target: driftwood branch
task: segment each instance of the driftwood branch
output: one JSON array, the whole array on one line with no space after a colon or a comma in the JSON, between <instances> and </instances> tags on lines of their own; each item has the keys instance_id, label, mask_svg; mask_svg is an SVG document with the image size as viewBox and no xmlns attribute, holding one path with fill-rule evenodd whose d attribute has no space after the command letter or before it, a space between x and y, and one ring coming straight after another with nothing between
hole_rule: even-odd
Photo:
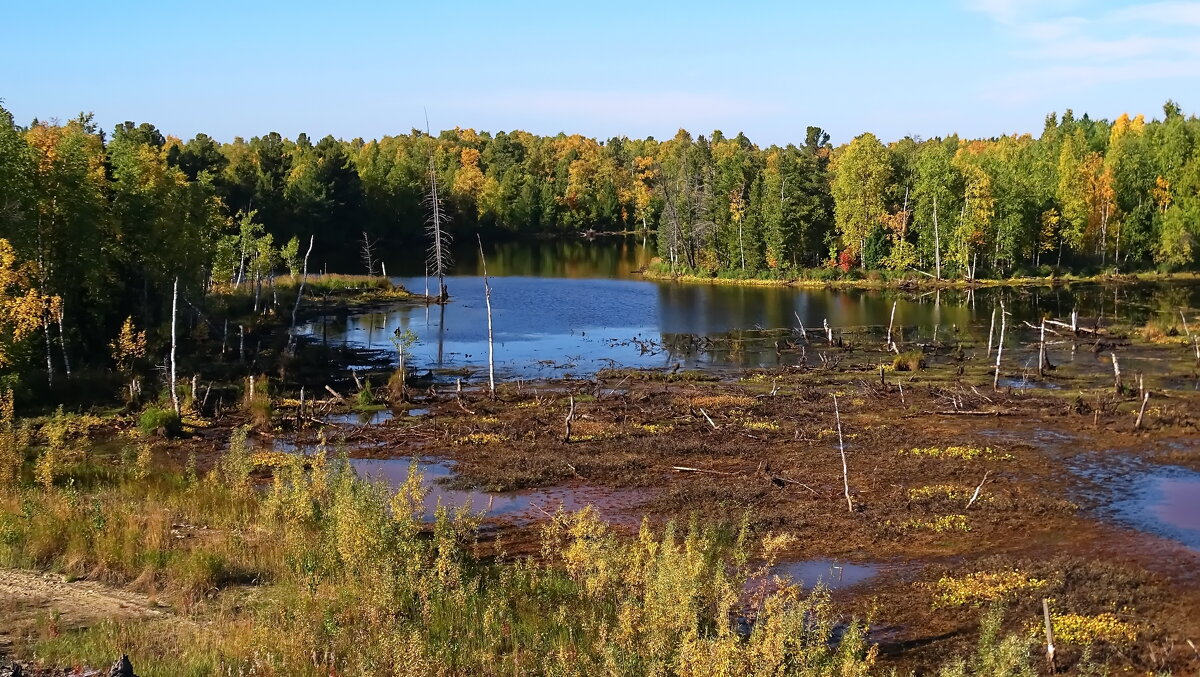
<instances>
[{"instance_id":1,"label":"driftwood branch","mask_svg":"<svg viewBox=\"0 0 1200 677\"><path fill-rule=\"evenodd\" d=\"M989 476L991 471L986 471L984 476L980 483L975 490L965 509L969 509L976 501L979 498L981 491Z\"/></svg>"},{"instance_id":2,"label":"driftwood branch","mask_svg":"<svg viewBox=\"0 0 1200 677\"><path fill-rule=\"evenodd\" d=\"M684 466L671 466L670 469L677 472L690 472L726 476L733 476L741 473L733 472L729 472L710 470Z\"/></svg>"}]
</instances>

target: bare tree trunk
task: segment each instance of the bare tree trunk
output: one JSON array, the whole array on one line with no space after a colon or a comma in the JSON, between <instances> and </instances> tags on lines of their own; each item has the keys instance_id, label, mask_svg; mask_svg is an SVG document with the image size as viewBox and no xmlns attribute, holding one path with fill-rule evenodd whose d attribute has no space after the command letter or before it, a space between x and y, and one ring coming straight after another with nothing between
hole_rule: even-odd
<instances>
[{"instance_id":1,"label":"bare tree trunk","mask_svg":"<svg viewBox=\"0 0 1200 677\"><path fill-rule=\"evenodd\" d=\"M443 223L446 219L438 191L433 151L430 152L429 163L430 192L426 199L429 214L427 230L432 239L429 260L438 278L439 292L438 298L441 303L445 303L448 299L448 293L445 282L446 270L449 265L448 234L443 231ZM432 136L429 132L428 117L427 120L427 135Z\"/></svg>"},{"instance_id":2,"label":"bare tree trunk","mask_svg":"<svg viewBox=\"0 0 1200 677\"><path fill-rule=\"evenodd\" d=\"M362 234L361 255L362 261L367 270L366 274L370 277L375 275L375 266L374 247L376 243L370 240L367 233L363 230Z\"/></svg>"},{"instance_id":3,"label":"bare tree trunk","mask_svg":"<svg viewBox=\"0 0 1200 677\"><path fill-rule=\"evenodd\" d=\"M1055 657L1054 634L1052 621L1047 599L1043 598L1042 602L1044 618L1046 641L1046 648L1047 662L1049 670L1052 674L1056 672Z\"/></svg>"},{"instance_id":4,"label":"bare tree trunk","mask_svg":"<svg viewBox=\"0 0 1200 677\"><path fill-rule=\"evenodd\" d=\"M893 304L890 317L887 335L887 349L893 351L899 355L899 351L892 339L894 319L897 303L895 300Z\"/></svg>"},{"instance_id":5,"label":"bare tree trunk","mask_svg":"<svg viewBox=\"0 0 1200 677\"><path fill-rule=\"evenodd\" d=\"M45 344L45 350L47 374L48 384L52 386L54 379L54 371L52 359L52 340L50 332L48 316L50 310L43 307L42 314L42 321Z\"/></svg>"},{"instance_id":6,"label":"bare tree trunk","mask_svg":"<svg viewBox=\"0 0 1200 677\"><path fill-rule=\"evenodd\" d=\"M487 316L488 342L488 357L489 389L492 400L496 397L495 386L494 353L492 310L490 302L490 286L486 268L486 260L483 249L481 239L477 233L477 239L479 246L485 292L485 301Z\"/></svg>"},{"instance_id":7,"label":"bare tree trunk","mask_svg":"<svg viewBox=\"0 0 1200 677\"><path fill-rule=\"evenodd\" d=\"M941 281L941 267L940 244L937 210L937 200L935 194L933 202L933 220L935 240L935 271L937 280Z\"/></svg>"},{"instance_id":8,"label":"bare tree trunk","mask_svg":"<svg viewBox=\"0 0 1200 677\"><path fill-rule=\"evenodd\" d=\"M71 370L65 337L64 324L64 313L63 304L60 299L57 309L57 322L59 333L59 339L66 378L70 380Z\"/></svg>"},{"instance_id":9,"label":"bare tree trunk","mask_svg":"<svg viewBox=\"0 0 1200 677\"><path fill-rule=\"evenodd\" d=\"M1000 375L1001 355L1002 357L1004 336L1006 327L1006 315L1003 300L1000 303L1001 327L997 347L997 356L995 365L994 382L993 384L994 390L998 390L998 383Z\"/></svg>"},{"instance_id":10,"label":"bare tree trunk","mask_svg":"<svg viewBox=\"0 0 1200 677\"><path fill-rule=\"evenodd\" d=\"M307 265L315 240L315 235L310 235L310 242L305 255L303 263L301 282L298 288L297 293L292 312L292 320L287 352L293 355L295 347L295 332L298 310L306 284L307 276Z\"/></svg>"},{"instance_id":11,"label":"bare tree trunk","mask_svg":"<svg viewBox=\"0 0 1200 677\"><path fill-rule=\"evenodd\" d=\"M178 416L181 412L176 385L176 331L177 311L178 289L178 276L174 281L173 292L171 330L170 373L170 385L172 401L175 413Z\"/></svg>"},{"instance_id":12,"label":"bare tree trunk","mask_svg":"<svg viewBox=\"0 0 1200 677\"><path fill-rule=\"evenodd\" d=\"M840 418L840 413L836 394L833 398L835 409L835 414L837 425L839 447L843 468L844 491L849 511L853 512L854 508L851 497L848 481L848 467L847 460L844 448L844 443Z\"/></svg>"},{"instance_id":13,"label":"bare tree trunk","mask_svg":"<svg viewBox=\"0 0 1200 677\"><path fill-rule=\"evenodd\" d=\"M1148 391L1143 394L1142 402L1137 419L1135 423L1135 429L1140 429L1146 409L1150 395Z\"/></svg>"},{"instance_id":14,"label":"bare tree trunk","mask_svg":"<svg viewBox=\"0 0 1200 677\"><path fill-rule=\"evenodd\" d=\"M1038 374L1039 378L1043 378L1046 365L1046 342L1045 337L1046 327L1045 318L1043 317L1040 327L1039 358L1038 365Z\"/></svg>"},{"instance_id":15,"label":"bare tree trunk","mask_svg":"<svg viewBox=\"0 0 1200 677\"><path fill-rule=\"evenodd\" d=\"M564 443L569 443L572 430L572 424L575 412L575 403L573 395L569 395L569 409L564 421Z\"/></svg>"},{"instance_id":16,"label":"bare tree trunk","mask_svg":"<svg viewBox=\"0 0 1200 677\"><path fill-rule=\"evenodd\" d=\"M993 338L995 326L996 310L994 306L991 316L991 323L989 327L988 342L986 357L989 358L993 347Z\"/></svg>"}]
</instances>

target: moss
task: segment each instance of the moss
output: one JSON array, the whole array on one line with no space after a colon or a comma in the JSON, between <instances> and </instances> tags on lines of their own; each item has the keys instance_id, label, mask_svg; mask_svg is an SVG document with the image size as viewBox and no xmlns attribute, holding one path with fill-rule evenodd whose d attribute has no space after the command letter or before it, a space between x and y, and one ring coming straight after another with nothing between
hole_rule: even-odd
<instances>
[{"instance_id":1,"label":"moss","mask_svg":"<svg viewBox=\"0 0 1200 677\"><path fill-rule=\"evenodd\" d=\"M182 432L182 422L180 416L172 409L156 407L149 407L143 411L138 420L138 428L146 436L157 435L170 438L179 436Z\"/></svg>"}]
</instances>

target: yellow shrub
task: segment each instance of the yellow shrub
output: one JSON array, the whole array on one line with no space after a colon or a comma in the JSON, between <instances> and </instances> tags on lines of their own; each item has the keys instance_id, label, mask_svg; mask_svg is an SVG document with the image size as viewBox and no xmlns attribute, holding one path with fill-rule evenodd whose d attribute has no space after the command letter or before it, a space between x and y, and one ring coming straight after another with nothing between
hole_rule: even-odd
<instances>
[{"instance_id":1,"label":"yellow shrub","mask_svg":"<svg viewBox=\"0 0 1200 677\"><path fill-rule=\"evenodd\" d=\"M969 446L951 446L942 448L937 447L902 449L899 453L903 455L921 456L934 458L968 460L984 459L993 460L1009 460L1013 458L1010 454L999 452L989 447L982 448Z\"/></svg>"},{"instance_id":2,"label":"yellow shrub","mask_svg":"<svg viewBox=\"0 0 1200 677\"><path fill-rule=\"evenodd\" d=\"M1046 585L1047 581L1027 576L1018 570L997 572L975 572L959 578L943 577L934 584L935 598L935 606L958 606L967 604L978 606L986 602L994 602L1011 598L1020 593L1041 589Z\"/></svg>"}]
</instances>

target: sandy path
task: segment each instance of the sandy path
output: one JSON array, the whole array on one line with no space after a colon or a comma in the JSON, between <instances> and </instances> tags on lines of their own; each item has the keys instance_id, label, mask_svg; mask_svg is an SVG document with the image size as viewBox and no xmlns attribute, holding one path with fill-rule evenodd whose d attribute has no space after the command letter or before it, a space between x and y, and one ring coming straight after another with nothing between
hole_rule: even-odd
<instances>
[{"instance_id":1,"label":"sandy path","mask_svg":"<svg viewBox=\"0 0 1200 677\"><path fill-rule=\"evenodd\" d=\"M61 614L57 622L62 629L82 628L104 619L139 619L165 616L169 612L144 595L121 590L92 581L69 581L62 575L22 570L0 569L0 649L9 646L14 638L36 627L39 619L52 612Z\"/></svg>"}]
</instances>

